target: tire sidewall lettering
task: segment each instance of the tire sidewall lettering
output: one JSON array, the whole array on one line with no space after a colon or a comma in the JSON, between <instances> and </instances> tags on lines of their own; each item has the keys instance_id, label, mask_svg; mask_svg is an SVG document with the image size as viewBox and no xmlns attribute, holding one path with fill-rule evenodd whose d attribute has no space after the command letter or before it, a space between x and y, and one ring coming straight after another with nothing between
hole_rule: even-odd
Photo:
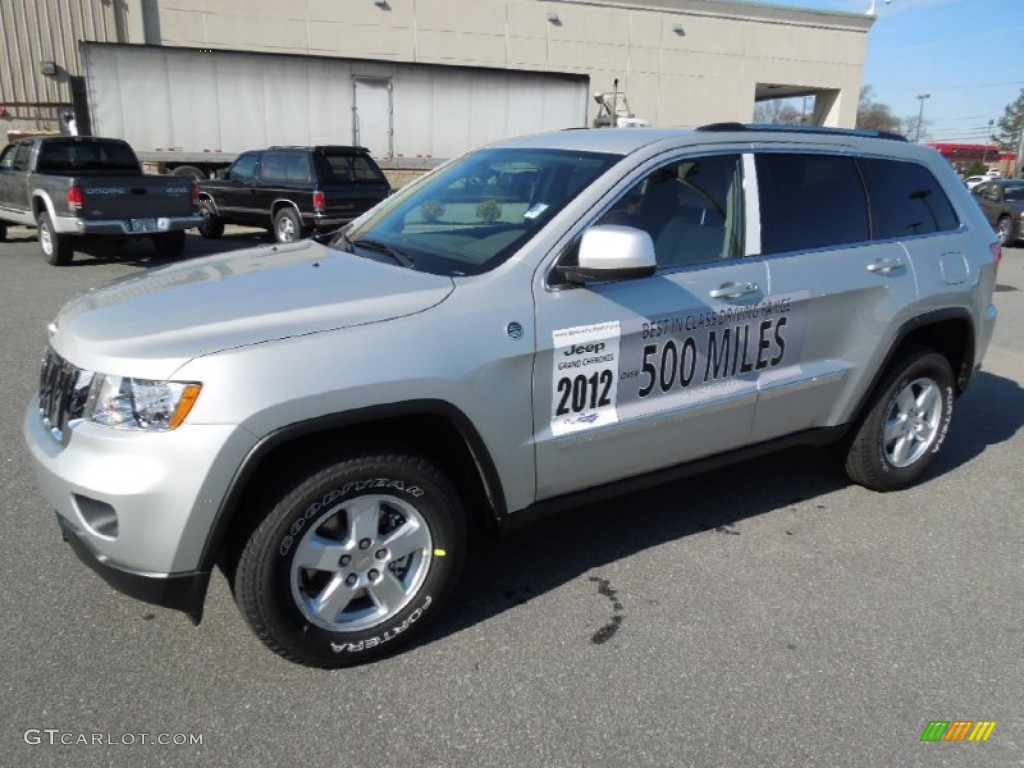
<instances>
[{"instance_id":1,"label":"tire sidewall lettering","mask_svg":"<svg viewBox=\"0 0 1024 768\"><path fill-rule=\"evenodd\" d=\"M282 557L287 557L310 521L318 517L324 510L329 509L339 501L357 497L367 490L374 491L382 490L403 492L415 499L423 498L425 491L417 484L408 484L403 480L391 478L377 477L364 480L347 482L341 489L330 489L318 500L309 505L303 513L295 519L282 538L277 553Z\"/></svg>"},{"instance_id":2,"label":"tire sidewall lettering","mask_svg":"<svg viewBox=\"0 0 1024 768\"><path fill-rule=\"evenodd\" d=\"M334 654L355 653L371 650L387 643L399 637L421 619L433 602L433 597L427 594L417 606L412 608L408 615L397 625L380 634L358 640L338 642L330 641L329 648Z\"/></svg>"}]
</instances>

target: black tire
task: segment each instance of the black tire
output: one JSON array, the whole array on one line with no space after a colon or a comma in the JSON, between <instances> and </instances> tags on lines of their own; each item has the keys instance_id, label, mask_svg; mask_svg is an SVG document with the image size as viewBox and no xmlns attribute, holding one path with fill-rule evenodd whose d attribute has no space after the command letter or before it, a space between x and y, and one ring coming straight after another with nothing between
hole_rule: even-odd
<instances>
[{"instance_id":1,"label":"black tire","mask_svg":"<svg viewBox=\"0 0 1024 768\"><path fill-rule=\"evenodd\" d=\"M846 457L846 473L855 482L875 491L889 491L905 488L916 482L933 462L945 441L952 418L954 401L954 376L949 362L945 356L926 350L915 350L893 365L880 386L855 434Z\"/></svg>"},{"instance_id":2,"label":"black tire","mask_svg":"<svg viewBox=\"0 0 1024 768\"><path fill-rule=\"evenodd\" d=\"M305 236L299 215L292 207L283 207L275 214L273 222L273 235L275 240L280 243L287 243L294 242L301 239Z\"/></svg>"},{"instance_id":3,"label":"black tire","mask_svg":"<svg viewBox=\"0 0 1024 768\"><path fill-rule=\"evenodd\" d=\"M999 219L997 226L997 232L999 237L999 241L1002 246L1008 247L1013 245L1015 239L1013 222L1009 216L1004 216Z\"/></svg>"},{"instance_id":4,"label":"black tire","mask_svg":"<svg viewBox=\"0 0 1024 768\"><path fill-rule=\"evenodd\" d=\"M208 175L199 168L189 165L181 165L183 166L178 166L171 171L171 175L179 177L189 178L198 181L204 181L208 179Z\"/></svg>"},{"instance_id":5,"label":"black tire","mask_svg":"<svg viewBox=\"0 0 1024 768\"><path fill-rule=\"evenodd\" d=\"M186 244L186 233L182 230L152 235L151 239L158 256L165 258L177 258L181 256L184 251Z\"/></svg>"},{"instance_id":6,"label":"black tire","mask_svg":"<svg viewBox=\"0 0 1024 768\"><path fill-rule=\"evenodd\" d=\"M197 228L202 237L208 239L218 239L223 235L225 227L225 223L216 213L212 205L207 202L201 203L198 211L202 218L201 222Z\"/></svg>"},{"instance_id":7,"label":"black tire","mask_svg":"<svg viewBox=\"0 0 1024 768\"><path fill-rule=\"evenodd\" d=\"M305 479L273 507L244 544L234 579L235 599L254 632L272 650L285 658L314 667L335 668L367 662L400 650L421 633L437 615L461 571L467 539L465 521L458 495L447 479L428 462L408 455L378 455L345 460ZM333 596L338 600L330 607L317 603ZM305 569L300 563L316 563Z\"/></svg>"},{"instance_id":8,"label":"black tire","mask_svg":"<svg viewBox=\"0 0 1024 768\"><path fill-rule=\"evenodd\" d=\"M47 262L52 265L59 266L64 266L70 263L73 257L73 241L71 236L57 233L54 229L49 213L45 212L40 215L37 225L40 247Z\"/></svg>"},{"instance_id":9,"label":"black tire","mask_svg":"<svg viewBox=\"0 0 1024 768\"><path fill-rule=\"evenodd\" d=\"M7 223L0 220L0 242L6 241L7 229Z\"/></svg>"}]
</instances>

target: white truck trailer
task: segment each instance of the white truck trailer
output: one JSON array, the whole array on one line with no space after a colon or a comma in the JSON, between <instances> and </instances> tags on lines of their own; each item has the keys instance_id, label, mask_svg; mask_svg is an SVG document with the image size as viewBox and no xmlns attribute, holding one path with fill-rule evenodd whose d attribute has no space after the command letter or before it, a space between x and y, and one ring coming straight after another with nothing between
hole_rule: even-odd
<instances>
[{"instance_id":1,"label":"white truck trailer","mask_svg":"<svg viewBox=\"0 0 1024 768\"><path fill-rule=\"evenodd\" d=\"M589 95L588 77L572 74L448 66L312 56L89 42L80 43L89 121L93 135L123 138L131 144L143 162L170 173L204 179L245 150L276 145L353 144L369 148L383 168L428 168L480 144L522 134L586 126Z\"/></svg>"}]
</instances>

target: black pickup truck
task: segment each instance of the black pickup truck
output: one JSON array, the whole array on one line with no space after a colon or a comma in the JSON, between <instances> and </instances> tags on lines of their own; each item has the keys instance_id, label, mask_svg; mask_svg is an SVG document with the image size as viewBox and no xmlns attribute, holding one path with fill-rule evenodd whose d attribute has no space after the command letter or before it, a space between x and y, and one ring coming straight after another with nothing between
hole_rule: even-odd
<instances>
[{"instance_id":1,"label":"black pickup truck","mask_svg":"<svg viewBox=\"0 0 1024 768\"><path fill-rule=\"evenodd\" d=\"M128 144L120 140L89 137L52 136L22 139L6 146L0 156L0 241L5 240L8 223L38 228L40 247L48 262L55 265L65 265L71 262L76 238L83 236L119 237L150 237L159 255L167 257L178 257L185 248L185 230L198 225L202 220L195 210L195 191L189 179L144 174L134 152Z\"/></svg>"},{"instance_id":2,"label":"black pickup truck","mask_svg":"<svg viewBox=\"0 0 1024 768\"><path fill-rule=\"evenodd\" d=\"M349 146L319 146L315 147L274 147L242 153L219 179L199 182L200 213L205 217L199 232L206 238L220 237L226 223L270 228L278 242L290 242L303 237L314 231L328 231L349 222L391 193L389 182L365 148Z\"/></svg>"}]
</instances>

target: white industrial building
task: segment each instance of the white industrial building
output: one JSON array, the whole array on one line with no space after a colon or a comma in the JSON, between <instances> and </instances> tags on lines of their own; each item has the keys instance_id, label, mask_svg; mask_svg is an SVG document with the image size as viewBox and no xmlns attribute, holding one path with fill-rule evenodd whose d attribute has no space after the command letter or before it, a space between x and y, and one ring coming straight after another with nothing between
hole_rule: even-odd
<instances>
[{"instance_id":1,"label":"white industrial building","mask_svg":"<svg viewBox=\"0 0 1024 768\"><path fill-rule=\"evenodd\" d=\"M381 156L442 157L506 134L592 124L599 111L592 94L618 89L628 96L629 110L658 127L691 126L720 121L751 121L757 101L783 96L807 96L809 121L844 128L854 125L872 17L725 0L171 0L5 0L0 6L0 129L59 130L58 111L74 104L86 129L94 122L106 135L124 135L142 151L165 149L237 152L243 143L362 143ZM119 65L124 76L114 85L107 70L87 71L81 40L125 45L121 58L142 55L154 60L154 49L166 49L163 83L145 79L148 68ZM182 137L186 122L201 120L218 123L218 135ZM124 105L151 113L145 138L127 125L140 122ZM223 127L233 123L265 126L262 136ZM214 72L214 56L219 66L216 84L203 86L203 66ZM152 136L155 113L165 114L166 135ZM111 60L113 48L93 45L91 57ZM304 113L292 125L280 115ZM285 87L303 77L303 88ZM242 57L241 52L278 56ZM330 105L309 107L319 98Z\"/></svg>"}]
</instances>

